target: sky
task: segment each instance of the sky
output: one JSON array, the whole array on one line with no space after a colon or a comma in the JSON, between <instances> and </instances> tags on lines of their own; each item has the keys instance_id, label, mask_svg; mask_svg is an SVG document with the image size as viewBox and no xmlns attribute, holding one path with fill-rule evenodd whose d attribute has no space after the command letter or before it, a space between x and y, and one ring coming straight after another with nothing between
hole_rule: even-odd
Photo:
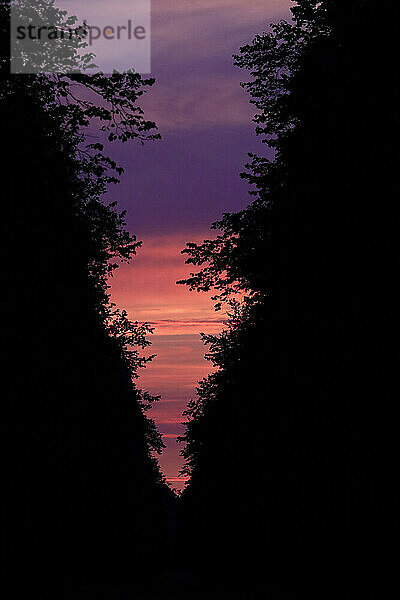
<instances>
[{"instance_id":1,"label":"sky","mask_svg":"<svg viewBox=\"0 0 400 600\"><path fill-rule=\"evenodd\" d=\"M142 103L147 118L157 122L163 140L143 145L114 145L112 155L126 169L122 182L109 192L110 199L117 200L119 208L127 210L127 227L144 243L133 263L122 266L112 280L112 297L134 320L151 322L155 328L151 352L158 356L141 374L138 385L163 398L151 412L162 434L166 447L160 459L160 465L170 486L181 490L185 482L178 476L183 462L176 439L184 431L182 414L189 400L195 396L196 383L211 371L211 365L204 360L204 348L199 333L218 333L223 326L224 314L214 312L210 296L189 291L185 286L177 286L175 281L189 275L190 269L180 252L188 241L200 242L213 234L209 226L226 212L235 212L249 203L248 185L239 177L250 151L264 151L255 136L252 121L253 110L240 84L248 75L233 66L232 55L257 34L267 29L270 22L289 17L289 0L152 0L152 75L157 80Z\"/></svg>"}]
</instances>

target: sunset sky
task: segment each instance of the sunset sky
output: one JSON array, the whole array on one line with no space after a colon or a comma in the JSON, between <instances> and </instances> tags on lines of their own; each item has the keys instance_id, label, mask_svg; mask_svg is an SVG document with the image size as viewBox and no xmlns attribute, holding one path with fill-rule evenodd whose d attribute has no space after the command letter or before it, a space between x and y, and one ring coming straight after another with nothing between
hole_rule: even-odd
<instances>
[{"instance_id":1,"label":"sunset sky","mask_svg":"<svg viewBox=\"0 0 400 600\"><path fill-rule=\"evenodd\" d=\"M214 312L211 300L204 294L192 293L174 282L190 273L180 252L188 241L201 241L210 235L209 226L225 212L237 211L248 203L247 184L239 178L249 151L260 151L260 144L255 138L251 121L253 110L238 83L248 76L232 65L232 54L268 27L270 22L289 15L290 1L283 0L152 0L152 74L157 80L143 103L147 117L157 121L163 140L142 147L129 145L114 146L113 155L126 170L122 183L109 193L127 212L128 228L145 243L132 265L123 266L112 281L112 298L136 320L152 322L155 327L152 351L158 356L140 377L139 385L155 394L162 394L162 401L151 411L168 445L159 462L171 486L181 489L183 484L177 480L182 463L176 439L183 431L182 412L195 393L196 382L210 372L210 364L204 360L205 349L200 339L199 332L213 333L221 330L223 315Z\"/></svg>"}]
</instances>

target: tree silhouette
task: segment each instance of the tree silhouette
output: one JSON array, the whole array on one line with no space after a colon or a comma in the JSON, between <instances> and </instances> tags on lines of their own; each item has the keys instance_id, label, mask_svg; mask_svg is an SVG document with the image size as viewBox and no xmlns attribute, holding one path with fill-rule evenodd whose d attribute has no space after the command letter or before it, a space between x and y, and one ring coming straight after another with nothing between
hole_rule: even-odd
<instances>
[{"instance_id":1,"label":"tree silhouette","mask_svg":"<svg viewBox=\"0 0 400 600\"><path fill-rule=\"evenodd\" d=\"M10 75L8 71L9 49L9 2L1 4L1 50L0 113L2 137L1 154L3 197L1 236L6 289L2 297L2 344L3 352L2 437L1 559L2 589L3 593L39 593L57 597L60 588L91 582L120 581L145 573L164 545L166 490L154 454L164 447L154 423L145 413L154 398L134 386L137 370L147 362L140 350L148 345L149 325L129 321L126 314L109 302L108 279L121 261L129 261L141 244L126 229L124 214L118 212L115 204L107 204L102 197L110 184L117 183L122 171L104 152L104 143L88 143L89 129L95 125L106 141L144 141L158 138L154 123L147 121L136 101L153 82L133 73L106 75Z\"/></svg>"},{"instance_id":2,"label":"tree silhouette","mask_svg":"<svg viewBox=\"0 0 400 600\"><path fill-rule=\"evenodd\" d=\"M33 2L26 0L14 0L10 2L4 2L5 10L10 10L11 40L10 65L12 73L26 74L33 73L83 73L94 66L95 54L85 51L88 45L86 41L89 31L89 26L84 23L79 23L77 17L60 8L55 5L55 0L37 0Z\"/></svg>"},{"instance_id":3,"label":"tree silhouette","mask_svg":"<svg viewBox=\"0 0 400 600\"><path fill-rule=\"evenodd\" d=\"M252 155L243 176L251 183L253 199L247 210L225 215L213 228L221 231L215 239L187 246L188 263L202 268L183 282L197 290L215 290L217 309L224 299L246 296L239 306L234 306L228 330L219 336L204 336L210 345L209 356L220 369L200 384L197 400L189 407L184 454L191 481L182 498L188 531L184 543L193 549L198 564L233 574L260 592L268 580L312 597L335 597L379 597L394 559L383 551L385 545L382 521L396 523L398 514L389 475L397 461L398 451L393 421L398 390L399 324L399 300L396 282L399 270L397 165L399 157L396 139L399 119L399 70L392 60L395 55L396 25L376 26L376 4L371 1L299 0L293 10L293 23L279 22L242 49L235 62L250 72L251 82L244 84L257 111L256 131L274 151L274 159Z\"/></svg>"}]
</instances>

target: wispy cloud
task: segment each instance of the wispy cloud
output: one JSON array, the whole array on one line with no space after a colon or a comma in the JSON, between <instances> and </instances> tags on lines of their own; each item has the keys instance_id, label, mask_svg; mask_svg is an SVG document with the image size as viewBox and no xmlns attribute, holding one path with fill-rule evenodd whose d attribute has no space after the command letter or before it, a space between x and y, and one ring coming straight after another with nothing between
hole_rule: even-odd
<instances>
[{"instance_id":1,"label":"wispy cloud","mask_svg":"<svg viewBox=\"0 0 400 600\"><path fill-rule=\"evenodd\" d=\"M192 57L194 52L200 57L205 55L209 57L212 52L221 51L221 44L227 45L237 31L246 31L250 28L267 26L270 21L288 13L289 0L252 0L244 5L243 0L178 0L153 0L153 39L156 49L172 51L174 46L185 44L188 50L188 58Z\"/></svg>"},{"instance_id":2,"label":"wispy cloud","mask_svg":"<svg viewBox=\"0 0 400 600\"><path fill-rule=\"evenodd\" d=\"M159 425L168 424L180 425L184 423L184 419L181 417L170 417L166 418L161 417L157 419ZM153 417L157 415L157 411L155 410L154 409L152 413Z\"/></svg>"},{"instance_id":3,"label":"wispy cloud","mask_svg":"<svg viewBox=\"0 0 400 600\"><path fill-rule=\"evenodd\" d=\"M176 285L176 281L189 275L191 268L185 264L181 251L187 240L187 234L176 234L169 236L155 236L144 239L144 243L133 263L128 265L122 265L113 279L112 296L119 306L126 308L131 319L149 322L155 327L155 336L169 335L209 333L218 333L224 324L225 315L221 314L213 318L209 316L213 313L213 304L210 298L211 294L197 294L189 291L186 286ZM199 236L198 241L208 236L208 232Z\"/></svg>"},{"instance_id":4,"label":"wispy cloud","mask_svg":"<svg viewBox=\"0 0 400 600\"><path fill-rule=\"evenodd\" d=\"M162 135L169 131L217 128L243 126L248 126L254 113L254 109L249 103L247 95L240 87L240 82L244 77L232 69L230 76L215 75L211 78L209 73L199 74L186 77L174 86L169 83L159 83L156 92L147 96L143 104L149 117L157 123Z\"/></svg>"},{"instance_id":5,"label":"wispy cloud","mask_svg":"<svg viewBox=\"0 0 400 600\"><path fill-rule=\"evenodd\" d=\"M246 93L239 87L239 82L247 76L233 67L232 54L237 53L240 47L251 40L254 35L267 29L271 22L288 13L289 0L252 0L244 5L242 0L153 0L152 41L152 57L154 73L157 79L157 89L145 98L146 112L158 123L161 132L241 126L248 125L254 111L250 108Z\"/></svg>"},{"instance_id":6,"label":"wispy cloud","mask_svg":"<svg viewBox=\"0 0 400 600\"><path fill-rule=\"evenodd\" d=\"M167 482L172 483L179 482L179 483L188 481L189 478L187 477L182 477L180 478L167 478Z\"/></svg>"}]
</instances>

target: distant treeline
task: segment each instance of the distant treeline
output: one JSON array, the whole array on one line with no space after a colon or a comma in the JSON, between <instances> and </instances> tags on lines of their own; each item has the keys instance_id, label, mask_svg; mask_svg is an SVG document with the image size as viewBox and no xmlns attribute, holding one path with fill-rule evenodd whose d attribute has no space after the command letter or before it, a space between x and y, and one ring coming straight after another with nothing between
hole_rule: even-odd
<instances>
[{"instance_id":1,"label":"distant treeline","mask_svg":"<svg viewBox=\"0 0 400 600\"><path fill-rule=\"evenodd\" d=\"M398 522L398 497L395 483L398 462L399 336L399 111L398 24L388 4L365 0L297 0L292 22L279 22L241 49L234 62L249 72L249 82L244 85L257 112L254 119L259 137L274 150L274 160L252 154L243 176L251 185L253 200L246 210L225 216L213 226L219 231L217 239L187 246L188 263L202 268L184 282L196 290L214 290L217 302L231 301L229 328L218 336L205 336L210 358L219 369L200 383L197 398L190 405L183 453L191 480L182 497L184 513L183 556L200 571L226 576L228 581L247 590L249 598L268 597L269 584L306 598L383 598L383 587L397 562L389 540L396 541Z\"/></svg>"}]
</instances>

